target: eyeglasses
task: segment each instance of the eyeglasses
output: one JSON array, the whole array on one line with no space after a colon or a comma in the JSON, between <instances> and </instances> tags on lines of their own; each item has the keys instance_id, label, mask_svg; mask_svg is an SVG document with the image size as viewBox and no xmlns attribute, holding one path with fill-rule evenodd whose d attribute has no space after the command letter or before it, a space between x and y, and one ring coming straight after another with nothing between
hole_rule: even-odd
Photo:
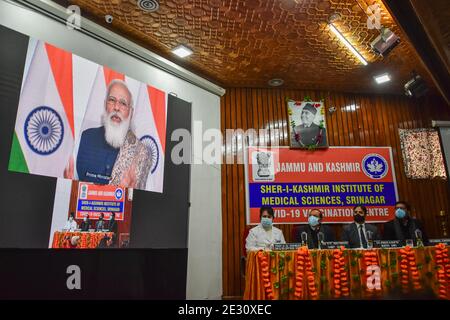
<instances>
[{"instance_id":1,"label":"eyeglasses","mask_svg":"<svg viewBox=\"0 0 450 320\"><path fill-rule=\"evenodd\" d=\"M125 111L129 109L131 107L127 104L129 103L125 100L123 99L116 100L118 99L113 96L109 96L107 99L107 105L111 107L111 106L115 106L117 102L118 103L121 110Z\"/></svg>"}]
</instances>

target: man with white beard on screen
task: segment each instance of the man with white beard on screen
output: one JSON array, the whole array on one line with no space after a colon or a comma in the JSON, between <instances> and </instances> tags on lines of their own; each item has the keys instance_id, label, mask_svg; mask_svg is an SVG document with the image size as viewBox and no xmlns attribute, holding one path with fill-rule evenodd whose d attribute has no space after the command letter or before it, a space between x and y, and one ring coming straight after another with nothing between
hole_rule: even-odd
<instances>
[{"instance_id":1,"label":"man with white beard on screen","mask_svg":"<svg viewBox=\"0 0 450 320\"><path fill-rule=\"evenodd\" d=\"M111 81L108 87L105 102L105 109L102 115L102 126L97 128L89 128L82 132L76 163L76 168L79 180L101 184L119 185L133 188L144 189L151 166L151 156L150 151L136 136L130 126L134 110L132 95L125 82L117 79ZM74 164L72 158L64 172L64 178L74 179Z\"/></svg>"}]
</instances>

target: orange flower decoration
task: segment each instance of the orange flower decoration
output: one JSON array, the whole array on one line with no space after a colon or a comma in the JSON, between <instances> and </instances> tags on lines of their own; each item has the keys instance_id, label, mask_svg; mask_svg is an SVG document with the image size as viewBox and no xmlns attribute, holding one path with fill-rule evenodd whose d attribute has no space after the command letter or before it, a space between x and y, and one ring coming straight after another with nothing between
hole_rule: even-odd
<instances>
[{"instance_id":1,"label":"orange flower decoration","mask_svg":"<svg viewBox=\"0 0 450 320\"><path fill-rule=\"evenodd\" d=\"M343 251L346 248L340 247L342 248L333 250L333 271L334 297L339 298L342 296L349 296L348 280L347 273L344 268L345 260L343 256Z\"/></svg>"},{"instance_id":2,"label":"orange flower decoration","mask_svg":"<svg viewBox=\"0 0 450 320\"><path fill-rule=\"evenodd\" d=\"M259 251L258 254L258 259L262 272L262 276L263 286L265 291L265 295L267 299L271 300L274 299L273 291L271 282L270 281L270 277L268 260L266 255L263 251Z\"/></svg>"},{"instance_id":3,"label":"orange flower decoration","mask_svg":"<svg viewBox=\"0 0 450 320\"><path fill-rule=\"evenodd\" d=\"M311 299L317 299L318 295L317 290L315 283L315 279L314 274L312 271L312 264L310 255L309 250L305 247L301 247L297 250L296 263L297 261L296 278L295 289L294 296L299 299L306 298L306 294L309 293ZM307 292L303 291L304 284L303 280L306 276L307 282Z\"/></svg>"},{"instance_id":4,"label":"orange flower decoration","mask_svg":"<svg viewBox=\"0 0 450 320\"><path fill-rule=\"evenodd\" d=\"M412 280L412 286L414 290L420 290L422 287L420 283L419 273L417 267L415 254L411 247L407 246L400 250L401 261L400 265L401 277L402 291L405 293L410 290L410 280Z\"/></svg>"},{"instance_id":5,"label":"orange flower decoration","mask_svg":"<svg viewBox=\"0 0 450 320\"><path fill-rule=\"evenodd\" d=\"M438 290L438 295L440 299L450 299L450 265L448 255L448 248L442 243L435 246L435 263L438 268L437 276L439 285Z\"/></svg>"},{"instance_id":6,"label":"orange flower decoration","mask_svg":"<svg viewBox=\"0 0 450 320\"><path fill-rule=\"evenodd\" d=\"M374 265L379 266L378 256L375 250L365 250L363 256L363 262L364 268L366 271L368 266ZM373 289L366 288L367 292L371 294L372 294L376 292L376 288L375 290ZM367 280L367 275L365 275L365 283Z\"/></svg>"}]
</instances>

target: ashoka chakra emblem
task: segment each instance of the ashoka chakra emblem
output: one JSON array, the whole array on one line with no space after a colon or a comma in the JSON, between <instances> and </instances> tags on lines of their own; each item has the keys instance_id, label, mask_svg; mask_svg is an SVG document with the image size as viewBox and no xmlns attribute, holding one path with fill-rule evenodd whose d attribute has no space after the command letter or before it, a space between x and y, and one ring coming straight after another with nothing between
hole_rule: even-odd
<instances>
[{"instance_id":1,"label":"ashoka chakra emblem","mask_svg":"<svg viewBox=\"0 0 450 320\"><path fill-rule=\"evenodd\" d=\"M49 155L56 151L60 146L62 142L64 134L64 128L62 120L58 113L50 107L45 106L41 106L36 108L28 115L24 124L24 133L27 144L33 151L41 155Z\"/></svg>"},{"instance_id":2,"label":"ashoka chakra emblem","mask_svg":"<svg viewBox=\"0 0 450 320\"><path fill-rule=\"evenodd\" d=\"M151 173L153 174L156 169L158 165L159 159L159 149L155 139L151 136L149 135L145 135L140 138L140 140L148 149L151 155L152 161Z\"/></svg>"}]
</instances>

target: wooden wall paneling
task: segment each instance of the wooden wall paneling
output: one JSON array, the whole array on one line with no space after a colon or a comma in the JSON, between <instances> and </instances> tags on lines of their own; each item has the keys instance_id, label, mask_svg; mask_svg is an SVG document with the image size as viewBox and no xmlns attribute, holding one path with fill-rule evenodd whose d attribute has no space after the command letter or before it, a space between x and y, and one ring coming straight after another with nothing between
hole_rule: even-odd
<instances>
[{"instance_id":1,"label":"wooden wall paneling","mask_svg":"<svg viewBox=\"0 0 450 320\"><path fill-rule=\"evenodd\" d=\"M331 120L332 125L330 128L331 130L332 131L328 130L328 137L330 140L329 144L332 145L339 145L339 132L337 115L340 111L339 112L339 107L337 104L333 95L332 97L328 96L327 100L325 101L328 101L328 108L332 107L336 108L336 111L330 115L329 116L327 120L327 124L330 123L330 118Z\"/></svg>"},{"instance_id":2,"label":"wooden wall paneling","mask_svg":"<svg viewBox=\"0 0 450 320\"><path fill-rule=\"evenodd\" d=\"M251 128L255 128L259 143L289 145L289 127L286 104L286 97L296 100L303 100L306 95L317 101L325 97L326 116L329 144L336 146L356 145L369 146L392 146L399 197L412 203L417 216L423 221L430 236L435 237L440 236L440 230L435 215L441 210L449 211L448 182L440 180L417 180L405 178L398 128L411 128L430 127L432 119L450 120L450 111L441 98L429 98L417 101L401 96L349 94L299 90L274 89L232 88L221 99L221 123L224 134L226 128L241 128L245 131ZM240 275L240 266L239 261L243 244L242 236L245 228L245 181L243 165L233 164L223 164L222 169L223 252L223 294L225 298L243 296L244 282ZM236 154L238 143L243 136L231 141L226 139L223 158L230 154L234 161L238 160ZM287 241L291 241L292 225L280 225ZM280 129L280 137L270 134L259 136L259 129L268 128L271 133L274 129ZM333 228L339 238L342 227L336 224ZM335 113L329 114L327 109L332 106L338 108ZM350 110L351 105L357 106L356 110Z\"/></svg>"},{"instance_id":3,"label":"wooden wall paneling","mask_svg":"<svg viewBox=\"0 0 450 320\"><path fill-rule=\"evenodd\" d=\"M226 165L227 171L227 208L228 206L226 223L227 229L229 236L227 240L227 264L226 266L227 270L231 270L233 272L229 272L228 292L235 292L235 286L234 273L236 272L235 268L232 264L234 263L233 240L236 236L233 227L233 213L234 209L232 199L233 201L232 170L233 165L228 164ZM231 92L226 95L227 110L226 117L226 122L227 128L232 128L231 119L230 115L232 111L231 104ZM227 147L226 145L227 155L227 159L229 162L232 158L231 156L232 154L231 149L232 145L232 141L227 141Z\"/></svg>"},{"instance_id":4,"label":"wooden wall paneling","mask_svg":"<svg viewBox=\"0 0 450 320\"><path fill-rule=\"evenodd\" d=\"M223 96L219 99L221 100L220 117L222 134L223 138L223 142L225 150L222 154L221 178L221 182L222 212L222 226L223 230L222 235L222 260L223 288L223 292L229 292L228 283L229 283L228 276L228 272L224 272L228 267L227 263L228 261L228 255L227 242L228 238L227 221L227 214L228 210L227 203L227 180L226 171L227 167L226 164L226 148L227 144L225 132L227 126L226 125L226 96Z\"/></svg>"}]
</instances>

